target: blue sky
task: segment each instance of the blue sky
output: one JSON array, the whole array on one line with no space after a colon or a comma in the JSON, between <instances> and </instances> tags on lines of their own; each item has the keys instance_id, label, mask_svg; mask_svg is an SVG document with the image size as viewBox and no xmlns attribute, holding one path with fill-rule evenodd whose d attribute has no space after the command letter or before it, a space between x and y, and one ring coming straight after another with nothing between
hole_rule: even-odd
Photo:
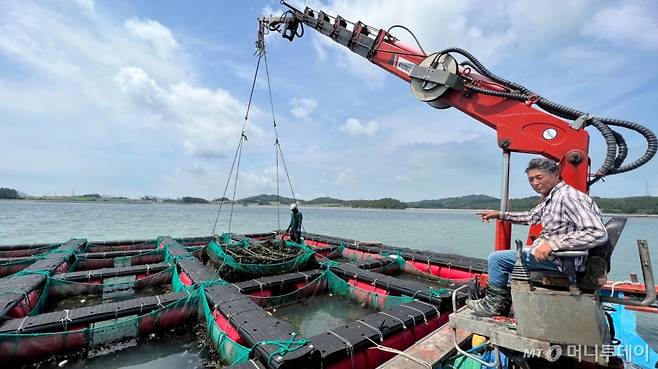
<instances>
[{"instance_id":1,"label":"blue sky","mask_svg":"<svg viewBox=\"0 0 658 369\"><path fill-rule=\"evenodd\" d=\"M35 2L4 0L0 5L0 139L4 160L0 161L0 187L11 187L29 194L97 193L135 197L143 195L219 197L223 192L246 109L255 64L254 47L258 16L282 13L278 1L219 2L215 1L127 1L95 2L91 0ZM501 159L494 131L454 110L436 110L414 99L408 85L308 28L304 37L291 43L275 35L267 38L268 56L280 140L298 198L329 196L349 199L393 197L408 201L480 193L499 197ZM337 0L330 2L292 2L300 8L307 6L378 28L401 24L413 30L427 52L457 46L467 49L498 75L525 85L547 98L596 115L637 121L658 132L658 4L652 1L563 1L558 4L521 1L359 1ZM257 83L240 170L237 197L275 192L276 178L272 123L265 79ZM636 171L611 177L593 187L592 194L602 196L658 195L658 158ZM511 195L517 197L532 195L522 172L529 156L513 155ZM597 131L590 131L593 167L599 168L605 148ZM638 135L627 133L631 161L640 156L646 145ZM286 185L281 177L282 195L290 195ZM411 41L404 33L396 32L402 40Z\"/></svg>"}]
</instances>

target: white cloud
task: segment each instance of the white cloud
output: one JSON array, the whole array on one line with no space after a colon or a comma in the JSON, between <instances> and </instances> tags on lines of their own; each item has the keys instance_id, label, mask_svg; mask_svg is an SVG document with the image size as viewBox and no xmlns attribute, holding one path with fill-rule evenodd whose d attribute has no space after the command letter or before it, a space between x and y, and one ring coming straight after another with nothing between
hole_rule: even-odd
<instances>
[{"instance_id":1,"label":"white cloud","mask_svg":"<svg viewBox=\"0 0 658 369\"><path fill-rule=\"evenodd\" d=\"M335 184L346 184L354 181L357 177L352 171L351 169L342 169L338 174L335 180L334 181Z\"/></svg>"},{"instance_id":2,"label":"white cloud","mask_svg":"<svg viewBox=\"0 0 658 369\"><path fill-rule=\"evenodd\" d=\"M0 75L0 90L0 95L10 97L1 104L12 111L11 105L30 107L33 113L41 113L49 110L54 117L58 111L71 109L71 104L78 110L96 111L92 119L97 120L100 115L108 120L113 112L122 117L131 113L118 111L115 102L119 98L112 77L123 67L136 66L147 72L149 76L157 81L168 83L194 79L187 55L179 48L175 48L176 42L169 30L162 25L140 28L137 22L130 23L136 32L142 30L141 37L128 37L122 22L117 22L72 3L59 6L50 6L46 3L10 2L3 3L5 13L0 16L0 57L7 56L10 62L9 68L15 73ZM169 58L159 57L156 46L164 52L169 52ZM13 82L20 79L20 84Z\"/></svg>"},{"instance_id":3,"label":"white cloud","mask_svg":"<svg viewBox=\"0 0 658 369\"><path fill-rule=\"evenodd\" d=\"M285 11L280 8L273 8L269 5L264 7L261 10L261 15L264 16L271 16L275 17L281 15Z\"/></svg>"},{"instance_id":4,"label":"white cloud","mask_svg":"<svg viewBox=\"0 0 658 369\"><path fill-rule=\"evenodd\" d=\"M0 52L12 56L14 61L35 70L43 75L81 84L86 80L90 81L89 85L97 85L121 67L129 65L136 65L146 70L151 75L169 81L190 78L190 69L184 50L179 49L178 43L169 29L156 21L129 19L120 25L109 19L82 11L80 7L64 9L35 4L8 2L0 36ZM102 90L106 85L97 89ZM133 37L126 37L127 33Z\"/></svg>"},{"instance_id":5,"label":"white cloud","mask_svg":"<svg viewBox=\"0 0 658 369\"><path fill-rule=\"evenodd\" d=\"M43 35L36 35L14 24L6 24L3 28L3 32L0 32L0 51L17 60L30 66L34 67L58 78L68 79L80 74L80 68L58 53L44 45L43 41L35 38ZM33 24L30 24L31 27L37 27Z\"/></svg>"},{"instance_id":6,"label":"white cloud","mask_svg":"<svg viewBox=\"0 0 658 369\"><path fill-rule=\"evenodd\" d=\"M123 67L114 78L124 95L124 104L146 115L152 123L162 123L179 128L184 134L184 145L192 154L204 156L213 156L222 155L233 149L239 137L243 123L243 115L247 108L225 90L218 89L214 91L203 88L195 87L183 82L163 87L147 75L145 71L136 67ZM262 131L252 124L247 126L247 134L249 138L258 138L262 135Z\"/></svg>"},{"instance_id":7,"label":"white cloud","mask_svg":"<svg viewBox=\"0 0 658 369\"><path fill-rule=\"evenodd\" d=\"M149 43L155 50L158 56L162 58L170 58L173 51L180 47L169 29L158 22L150 19L139 20L139 19L132 18L125 21L124 24L125 29L132 35Z\"/></svg>"},{"instance_id":8,"label":"white cloud","mask_svg":"<svg viewBox=\"0 0 658 369\"><path fill-rule=\"evenodd\" d=\"M95 7L95 3L94 0L75 0L76 3L80 6L88 11L94 11Z\"/></svg>"},{"instance_id":9,"label":"white cloud","mask_svg":"<svg viewBox=\"0 0 658 369\"><path fill-rule=\"evenodd\" d=\"M89 191L151 191L155 194L198 195L213 198L223 189L231 162L216 157L232 158L243 121L246 98L253 76L255 60L249 49L240 47L230 31L255 35L254 23L242 22L240 26L212 22L212 14L189 21L166 7L154 14L139 4L111 9L83 0L53 3L0 0L0 113L4 118L0 144L17 160L0 167L1 177L23 183L62 183L57 192L70 192L70 178L84 171L86 179L98 178ZM274 101L285 112L279 132L294 186L302 192L347 198L390 196L415 199L484 192L497 194L499 156L495 131L455 109L435 110L414 100L406 84L313 30L306 29L306 40L270 45ZM634 30L655 26L649 1L617 4L581 0L564 0L560 5L513 0L495 3L473 0L448 3L420 0L407 7L398 1L365 2L330 0L330 5L308 5L383 29L402 23L415 32L428 53L455 45L469 50L498 75L522 83L541 94L575 108L599 114L603 108L615 110L615 117L647 121L656 130L649 111L656 92L648 87L655 78L655 31L635 35L643 40L628 40ZM270 127L267 85L260 73L247 133L250 138L242 164L238 197L275 191L273 168L263 169L258 164L273 164L272 147L259 129ZM639 18L637 24L610 25L600 20L635 7L642 10L626 13ZM630 176L642 177L640 188L655 171L655 161ZM592 134L593 163L600 163L599 140ZM415 42L400 28L392 33L411 46ZM629 147L645 145L628 134ZM619 176L619 194L627 181L628 176ZM624 73L629 64L644 73ZM12 142L40 150L21 151ZM367 144L347 136L370 137ZM175 167L188 168L169 179ZM287 123L312 118L306 125ZM472 182L473 173L483 173L479 181ZM52 158L54 170L42 168ZM177 27L170 29L164 19L176 22ZM278 14L277 9L264 8L262 12ZM601 34L594 34L590 24L596 24ZM527 182L515 187L527 191ZM38 193L37 185L24 186ZM258 13L262 4L249 10Z\"/></svg>"},{"instance_id":10,"label":"white cloud","mask_svg":"<svg viewBox=\"0 0 658 369\"><path fill-rule=\"evenodd\" d=\"M196 85L186 50L182 48L169 28L155 20L130 18L124 21L115 21L105 16L88 12L89 6L60 7L9 1L0 28L0 56L7 55L24 75L18 85L8 75L0 76L0 96L7 97L0 105L5 113L36 113L57 116L56 112L71 112L77 114L76 121L69 122L68 127L76 127L90 121L89 131L100 130L102 125L140 127L152 130L165 125L176 128L179 133L179 143L194 155L215 156L234 150L239 136L246 107L226 90L218 89L212 90ZM250 122L247 131L252 148L261 135L261 130ZM253 106L250 120L257 120L260 110Z\"/></svg>"},{"instance_id":11,"label":"white cloud","mask_svg":"<svg viewBox=\"0 0 658 369\"><path fill-rule=\"evenodd\" d=\"M318 102L312 99L308 98L293 98L290 104L292 107L290 111L297 118L306 120L310 119L313 114L318 106Z\"/></svg>"},{"instance_id":12,"label":"white cloud","mask_svg":"<svg viewBox=\"0 0 658 369\"><path fill-rule=\"evenodd\" d=\"M596 13L592 20L584 25L583 30L583 34L590 37L615 44L627 46L632 45L644 49L654 50L658 49L658 20L656 17L656 10L655 3L639 2L631 2L615 6L605 8Z\"/></svg>"},{"instance_id":13,"label":"white cloud","mask_svg":"<svg viewBox=\"0 0 658 369\"><path fill-rule=\"evenodd\" d=\"M341 130L345 132L351 136L356 136L360 135L371 136L376 133L379 128L379 124L376 122L371 120L366 123L362 123L357 119L353 118L349 118L341 128Z\"/></svg>"},{"instance_id":14,"label":"white cloud","mask_svg":"<svg viewBox=\"0 0 658 369\"><path fill-rule=\"evenodd\" d=\"M176 167L175 174L170 180L171 192L180 194L191 193L199 195L209 199L218 198L222 196L228 177L230 171L230 167L220 167L195 161ZM236 199L259 194L272 194L276 193L276 173L275 168L269 167L261 170L241 170L238 177L238 187L236 193ZM226 195L227 198L232 198L235 172L233 172ZM289 188L281 186L281 196L290 196L285 190Z\"/></svg>"},{"instance_id":15,"label":"white cloud","mask_svg":"<svg viewBox=\"0 0 658 369\"><path fill-rule=\"evenodd\" d=\"M360 20L372 27L386 29L394 25L403 25L413 31L427 54L451 47L460 47L470 51L488 66L495 66L515 56L510 50L539 49L554 42L556 38L572 36L592 14L592 9L600 5L592 1L566 1L557 6L552 3L531 3L521 0L499 3L475 0L444 2L433 0L418 0L413 2L413 6L402 6L395 0L369 1L335 0L326 5L314 0L308 5L317 10L323 10L332 15L339 15L353 22ZM371 63L325 36L313 32L313 45L319 61L323 62L327 55L332 55L338 66L361 79L373 88L381 85L387 73L374 67ZM417 47L414 40L405 30L395 29L390 32L408 46Z\"/></svg>"},{"instance_id":16,"label":"white cloud","mask_svg":"<svg viewBox=\"0 0 658 369\"><path fill-rule=\"evenodd\" d=\"M327 60L327 53L325 49L328 45L322 41L325 41L318 38L313 38L312 41L312 45L314 50L316 54L316 56L319 62L323 62Z\"/></svg>"}]
</instances>

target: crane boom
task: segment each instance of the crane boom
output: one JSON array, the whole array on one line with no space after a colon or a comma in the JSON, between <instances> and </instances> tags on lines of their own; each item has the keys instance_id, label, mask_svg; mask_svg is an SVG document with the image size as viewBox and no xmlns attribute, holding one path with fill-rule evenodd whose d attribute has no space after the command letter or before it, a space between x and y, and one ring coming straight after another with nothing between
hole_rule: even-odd
<instances>
[{"instance_id":1,"label":"crane boom","mask_svg":"<svg viewBox=\"0 0 658 369\"><path fill-rule=\"evenodd\" d=\"M496 131L498 145L504 152L503 194L501 198L501 210L506 211L508 204L509 153L513 152L538 154L559 162L561 178L571 186L587 193L591 184L605 175L619 173L633 169L649 161L658 147L658 141L653 133L644 127L629 122L597 118L559 105L540 97L524 87L495 76L465 50L454 48L427 55L420 45L416 47L405 44L383 29L377 29L360 22L352 23L338 15L333 17L322 11L317 12L307 7L303 12L282 1L290 9L279 17L261 17L257 47L264 53L264 36L267 31L277 31L290 41L303 35L304 25L328 37L385 70L410 84L412 93L420 100L435 108L441 109L453 107L459 110ZM609 128L608 124L633 129L645 136L649 145L646 154L630 165L620 166L627 155L626 143L619 134ZM604 164L594 175L590 176L589 135L585 129L585 125L593 125L602 132L608 146L608 155ZM509 249L511 242L511 225L507 222L497 221L496 232L496 249ZM537 236L541 228L535 226L530 229L529 242ZM465 56L469 61L459 64L453 54ZM629 123L624 125L615 122Z\"/></svg>"}]
</instances>

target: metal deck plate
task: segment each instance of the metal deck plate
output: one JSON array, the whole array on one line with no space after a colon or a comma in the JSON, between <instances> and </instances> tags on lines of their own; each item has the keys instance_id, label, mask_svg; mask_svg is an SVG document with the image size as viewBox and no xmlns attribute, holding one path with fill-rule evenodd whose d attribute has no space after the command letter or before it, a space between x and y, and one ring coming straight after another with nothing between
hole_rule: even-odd
<instances>
[{"instance_id":1,"label":"metal deck plate","mask_svg":"<svg viewBox=\"0 0 658 369\"><path fill-rule=\"evenodd\" d=\"M501 347L516 351L528 357L542 358L551 361L556 361L559 357L570 356L578 360L597 363L603 365L607 365L608 361L608 357L598 353L603 353L601 349L596 349L590 346L584 347L579 347L578 350L571 350L564 345L560 345L545 341L520 336L515 328L514 322L509 319L497 319L475 316L468 308L449 315L449 323L451 327L471 332L486 337L490 339L491 344ZM593 356L582 355L582 352L597 353ZM572 351L578 355L570 355Z\"/></svg>"}]
</instances>

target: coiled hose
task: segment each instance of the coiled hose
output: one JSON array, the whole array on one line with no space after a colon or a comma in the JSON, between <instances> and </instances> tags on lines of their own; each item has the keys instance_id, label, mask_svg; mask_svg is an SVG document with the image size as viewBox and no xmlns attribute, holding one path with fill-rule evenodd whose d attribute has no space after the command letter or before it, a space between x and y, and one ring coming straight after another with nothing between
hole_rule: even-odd
<instances>
[{"instance_id":1,"label":"coiled hose","mask_svg":"<svg viewBox=\"0 0 658 369\"><path fill-rule=\"evenodd\" d=\"M658 149L658 140L653 132L647 128L639 124L622 120L606 118L592 117L583 112L559 104L537 95L523 85L510 81L496 75L490 71L475 57L467 51L461 48L449 48L439 52L439 55L447 53L456 53L463 56L468 60L461 64L472 67L481 74L506 87L517 92L494 91L474 86L469 87L470 91L521 101L529 101L532 97L537 97L536 104L545 111L567 120L574 120L586 115L586 125L595 127L604 138L607 148L606 157L600 168L596 171L593 179L588 182L588 186L602 178L603 176L622 173L638 168L648 162L655 154ZM609 127L616 126L634 131L642 135L647 142L647 150L640 158L629 164L622 166L628 154L628 147L622 135Z\"/></svg>"}]
</instances>

